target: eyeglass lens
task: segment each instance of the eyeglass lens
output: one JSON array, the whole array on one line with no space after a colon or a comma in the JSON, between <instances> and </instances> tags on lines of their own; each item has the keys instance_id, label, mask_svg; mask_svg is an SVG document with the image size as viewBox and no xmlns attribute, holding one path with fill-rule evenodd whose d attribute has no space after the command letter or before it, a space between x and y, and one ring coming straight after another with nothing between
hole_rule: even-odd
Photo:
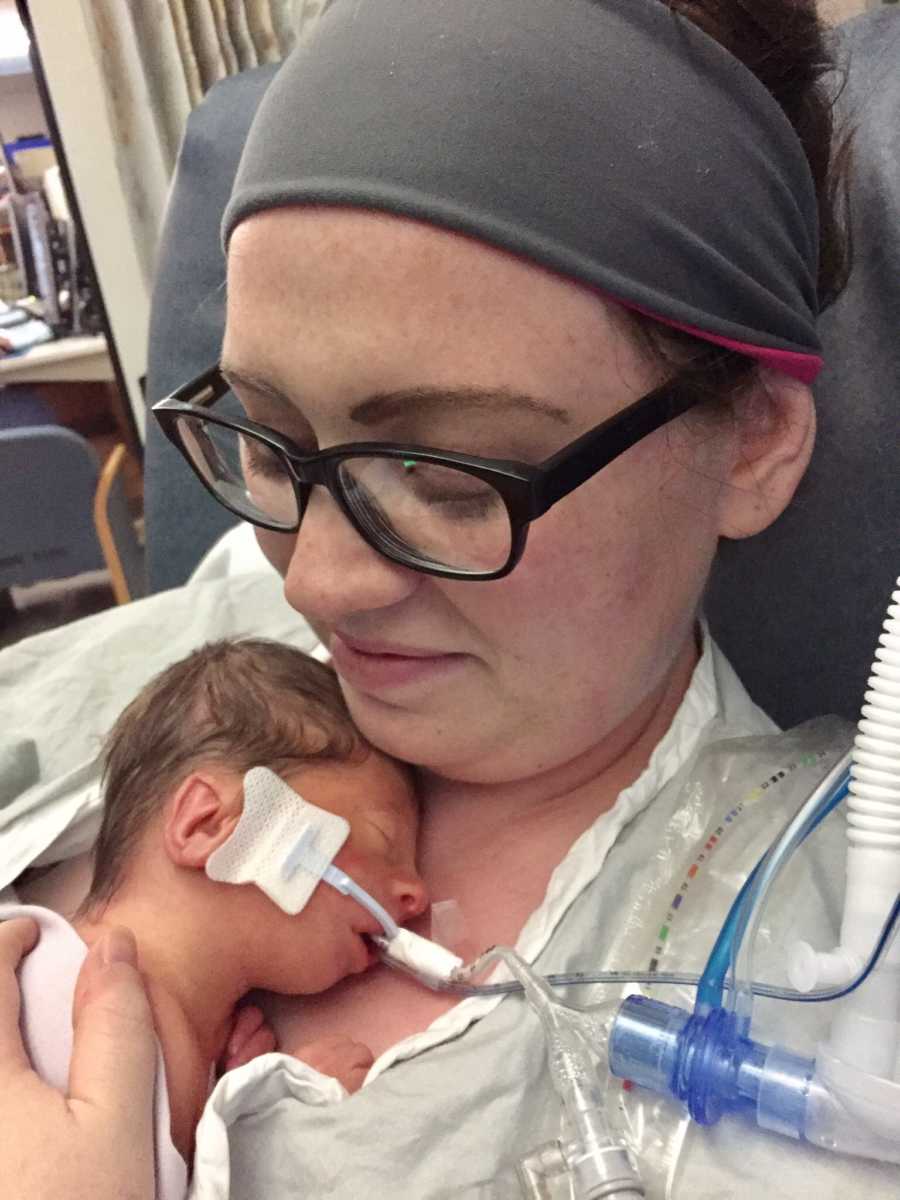
<instances>
[{"instance_id":1,"label":"eyeglass lens","mask_svg":"<svg viewBox=\"0 0 900 1200\"><path fill-rule=\"evenodd\" d=\"M260 440L226 427L185 415L177 421L182 441L197 472L219 498L236 512L251 521L259 520L291 530L298 525L298 504L293 482L280 454Z\"/></svg>"},{"instance_id":2,"label":"eyeglass lens","mask_svg":"<svg viewBox=\"0 0 900 1200\"><path fill-rule=\"evenodd\" d=\"M340 462L337 475L342 498L372 545L401 559L412 559L421 566L487 575L502 568L511 554L512 534L507 507L499 493L488 483L463 471L410 457L370 456L350 456ZM224 503L247 519L294 530L299 518L294 480L283 456L258 438L191 416L182 416L178 422L183 443L198 474ZM229 393L223 415L242 416L233 393Z\"/></svg>"},{"instance_id":3,"label":"eyeglass lens","mask_svg":"<svg viewBox=\"0 0 900 1200\"><path fill-rule=\"evenodd\" d=\"M359 457L343 459L338 472L345 500L360 525L392 552L414 556L422 565L478 573L489 573L505 566L510 554L512 538L507 508L500 494L483 480L450 467L409 458Z\"/></svg>"}]
</instances>

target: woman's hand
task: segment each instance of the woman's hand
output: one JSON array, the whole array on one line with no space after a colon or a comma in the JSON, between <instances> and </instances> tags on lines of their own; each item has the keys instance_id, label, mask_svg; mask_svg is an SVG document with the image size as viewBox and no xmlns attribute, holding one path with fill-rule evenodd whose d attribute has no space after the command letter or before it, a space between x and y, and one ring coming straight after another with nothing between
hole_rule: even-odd
<instances>
[{"instance_id":1,"label":"woman's hand","mask_svg":"<svg viewBox=\"0 0 900 1200\"><path fill-rule=\"evenodd\" d=\"M67 1096L46 1085L30 1067L18 1027L20 995L15 973L20 961L37 941L37 926L27 919L0 923L0 1175L4 1200L32 1200L61 1196L69 1200L154 1200L153 1096L157 1049L150 1009L136 963L135 939L127 930L112 930L92 947L79 977L73 1014L74 1042Z\"/></svg>"}]
</instances>

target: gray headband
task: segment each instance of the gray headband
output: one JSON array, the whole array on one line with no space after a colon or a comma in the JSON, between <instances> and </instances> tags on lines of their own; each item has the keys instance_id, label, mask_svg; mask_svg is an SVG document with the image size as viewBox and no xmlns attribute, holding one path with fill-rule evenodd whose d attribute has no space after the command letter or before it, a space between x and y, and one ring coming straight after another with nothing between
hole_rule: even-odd
<instances>
[{"instance_id":1,"label":"gray headband","mask_svg":"<svg viewBox=\"0 0 900 1200\"><path fill-rule=\"evenodd\" d=\"M301 203L361 207L417 218L506 249L602 292L609 298L811 381L821 364L816 328L817 211L813 181L800 141L780 107L754 75L717 43L657 0L333 0L311 44L297 49L278 72L253 122L223 226L226 243L238 222L260 210Z\"/></svg>"}]
</instances>

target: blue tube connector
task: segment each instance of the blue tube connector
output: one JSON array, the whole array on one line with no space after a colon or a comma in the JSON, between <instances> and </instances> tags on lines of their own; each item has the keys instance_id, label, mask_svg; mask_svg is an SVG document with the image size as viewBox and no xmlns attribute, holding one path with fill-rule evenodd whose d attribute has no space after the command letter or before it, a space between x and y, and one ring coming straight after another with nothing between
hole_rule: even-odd
<instances>
[{"instance_id":1,"label":"blue tube connector","mask_svg":"<svg viewBox=\"0 0 900 1200\"><path fill-rule=\"evenodd\" d=\"M804 1134L807 1103L814 1072L814 1062L776 1046L767 1046L741 1035L738 1017L719 1006L705 1013L693 1013L643 996L631 996L623 1002L614 1022L609 1043L609 1066L614 1075L686 1103L691 1118L702 1125L714 1125L725 1113L752 1112L759 1126L800 1139Z\"/></svg>"}]
</instances>

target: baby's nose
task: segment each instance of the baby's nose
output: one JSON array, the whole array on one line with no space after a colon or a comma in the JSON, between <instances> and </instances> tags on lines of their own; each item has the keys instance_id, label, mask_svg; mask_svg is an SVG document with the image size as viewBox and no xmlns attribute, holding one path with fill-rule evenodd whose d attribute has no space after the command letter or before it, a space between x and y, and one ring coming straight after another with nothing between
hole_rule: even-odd
<instances>
[{"instance_id":1,"label":"baby's nose","mask_svg":"<svg viewBox=\"0 0 900 1200\"><path fill-rule=\"evenodd\" d=\"M391 896L396 906L398 919L401 923L412 919L426 910L430 902L427 889L424 883L415 871L397 872L391 880Z\"/></svg>"}]
</instances>

